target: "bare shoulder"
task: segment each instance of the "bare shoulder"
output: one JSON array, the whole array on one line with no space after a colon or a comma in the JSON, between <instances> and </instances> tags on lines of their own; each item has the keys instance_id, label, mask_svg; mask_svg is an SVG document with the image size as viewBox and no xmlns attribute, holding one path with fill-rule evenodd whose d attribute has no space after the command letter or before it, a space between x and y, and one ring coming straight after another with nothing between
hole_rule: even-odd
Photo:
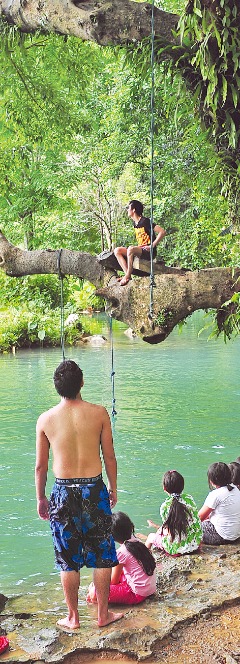
<instances>
[{"instance_id":1,"label":"bare shoulder","mask_svg":"<svg viewBox=\"0 0 240 664\"><path fill-rule=\"evenodd\" d=\"M37 421L37 425L36 425L38 429L44 429L44 427L50 419L56 412L58 408L58 406L55 406L50 409L44 412L38 417Z\"/></svg>"},{"instance_id":2,"label":"bare shoulder","mask_svg":"<svg viewBox=\"0 0 240 664\"><path fill-rule=\"evenodd\" d=\"M110 427L110 420L109 415L105 407L101 405L90 403L92 402L85 402L85 414L88 420L88 422L91 422L97 424L101 429Z\"/></svg>"},{"instance_id":3,"label":"bare shoulder","mask_svg":"<svg viewBox=\"0 0 240 664\"><path fill-rule=\"evenodd\" d=\"M95 415L97 415L103 419L108 419L109 417L108 413L105 407L101 405L97 404L94 404L90 402L82 402L85 404L86 408L95 412Z\"/></svg>"},{"instance_id":4,"label":"bare shoulder","mask_svg":"<svg viewBox=\"0 0 240 664\"><path fill-rule=\"evenodd\" d=\"M110 427L111 427L109 414L108 413L105 407L101 406L101 413L103 425Z\"/></svg>"}]
</instances>

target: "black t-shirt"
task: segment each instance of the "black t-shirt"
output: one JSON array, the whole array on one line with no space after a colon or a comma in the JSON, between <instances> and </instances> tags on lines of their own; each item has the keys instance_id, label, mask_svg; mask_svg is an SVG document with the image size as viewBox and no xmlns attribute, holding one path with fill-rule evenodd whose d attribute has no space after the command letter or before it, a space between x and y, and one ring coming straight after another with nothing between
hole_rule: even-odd
<instances>
[{"instance_id":1,"label":"black t-shirt","mask_svg":"<svg viewBox=\"0 0 240 664\"><path fill-rule=\"evenodd\" d=\"M151 244L151 226L150 219L143 216L142 216L137 224L134 223L134 228L138 245L139 246L147 246ZM152 240L154 241L156 237L156 236L153 230L153 237ZM153 223L153 229L156 225L157 224Z\"/></svg>"}]
</instances>

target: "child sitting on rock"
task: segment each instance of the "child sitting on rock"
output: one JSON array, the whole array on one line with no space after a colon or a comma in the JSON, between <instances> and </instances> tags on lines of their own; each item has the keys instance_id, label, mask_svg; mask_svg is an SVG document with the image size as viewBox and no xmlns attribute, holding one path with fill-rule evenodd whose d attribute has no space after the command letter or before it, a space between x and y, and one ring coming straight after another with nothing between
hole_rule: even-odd
<instances>
[{"instance_id":1,"label":"child sitting on rock","mask_svg":"<svg viewBox=\"0 0 240 664\"><path fill-rule=\"evenodd\" d=\"M109 596L108 603L133 605L142 602L156 591L156 563L150 551L146 550L145 545L136 538L134 532L134 525L127 514L120 512L112 513L112 533L114 540L122 545L117 549L117 555L119 564L112 568L112 572ZM95 586L91 583L88 590L87 601L93 603L97 602Z\"/></svg>"},{"instance_id":2,"label":"child sitting on rock","mask_svg":"<svg viewBox=\"0 0 240 664\"><path fill-rule=\"evenodd\" d=\"M239 490L240 488L240 463L236 461L234 461L228 464L231 474L231 483L238 487Z\"/></svg>"},{"instance_id":3,"label":"child sitting on rock","mask_svg":"<svg viewBox=\"0 0 240 664\"><path fill-rule=\"evenodd\" d=\"M232 484L232 480L230 468L224 462L215 462L209 467L207 472L209 487L211 490L199 512L199 516L202 522L203 534L203 543L213 545L226 544L236 541L240 536L240 492L238 488Z\"/></svg>"},{"instance_id":4,"label":"child sitting on rock","mask_svg":"<svg viewBox=\"0 0 240 664\"><path fill-rule=\"evenodd\" d=\"M184 488L184 479L182 475L175 470L170 470L165 473L163 479L163 488L169 495L160 508L160 514L163 524L159 527L150 520L148 522L149 525L158 529L156 533L150 533L147 538L145 544L150 549L153 545L162 550L169 555L180 555L192 552L198 550L202 537L202 531L200 519L199 519L196 505L191 495L183 492Z\"/></svg>"}]
</instances>

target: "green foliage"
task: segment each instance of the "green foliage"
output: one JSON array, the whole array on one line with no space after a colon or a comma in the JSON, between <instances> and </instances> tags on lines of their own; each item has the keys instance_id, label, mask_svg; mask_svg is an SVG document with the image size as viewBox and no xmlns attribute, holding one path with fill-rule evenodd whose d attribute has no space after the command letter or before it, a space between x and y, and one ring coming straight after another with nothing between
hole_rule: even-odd
<instances>
[{"instance_id":1,"label":"green foliage","mask_svg":"<svg viewBox=\"0 0 240 664\"><path fill-rule=\"evenodd\" d=\"M211 330L208 338L209 340L223 336L224 342L238 336L240 332L240 294L239 287L240 279L238 278L235 284L237 290L230 299L223 303L221 307L218 311L210 310L205 314L206 322L203 328L199 331L199 335L206 330Z\"/></svg>"},{"instance_id":2,"label":"green foliage","mask_svg":"<svg viewBox=\"0 0 240 664\"><path fill-rule=\"evenodd\" d=\"M20 347L40 346L43 341L46 345L53 346L59 345L59 313L56 309L54 314L49 312L45 314L36 310L35 312L27 310L27 307L16 308L11 306L6 310L0 311L0 351L8 351L12 346Z\"/></svg>"},{"instance_id":3,"label":"green foliage","mask_svg":"<svg viewBox=\"0 0 240 664\"><path fill-rule=\"evenodd\" d=\"M78 284L75 279L72 288L71 302L76 304L77 310L100 310L100 311L104 309L104 304L102 298L95 295L95 287L90 283L86 281L80 280Z\"/></svg>"},{"instance_id":4,"label":"green foliage","mask_svg":"<svg viewBox=\"0 0 240 664\"><path fill-rule=\"evenodd\" d=\"M60 309L48 310L44 312L34 307L29 307L25 305L20 308L13 306L0 310L0 352L7 352L14 348L28 348L44 346L49 347L60 346ZM75 344L83 335L94 334L99 334L102 330L101 326L97 320L93 319L89 316L79 314L79 319L73 324L65 326L64 333L65 346L67 347ZM65 313L65 321L68 314L72 312L71 306Z\"/></svg>"},{"instance_id":5,"label":"green foliage","mask_svg":"<svg viewBox=\"0 0 240 664\"><path fill-rule=\"evenodd\" d=\"M90 227L87 234L81 222L81 207L72 190L75 185L79 165L72 166L78 136L79 155L84 151L84 141L95 123L95 113L92 95L97 68L101 71L101 50L92 44L83 44L76 39L66 39L53 35L46 38L36 35L20 35L16 29L5 30L2 40L5 47L0 56L1 69L4 74L1 79L2 104L0 111L1 140L0 155L0 179L1 183L0 212L3 220L2 225L9 239L31 249L43 246L64 246L96 251L101 249L98 232ZM83 167L86 172L87 153Z\"/></svg>"},{"instance_id":6,"label":"green foliage","mask_svg":"<svg viewBox=\"0 0 240 664\"><path fill-rule=\"evenodd\" d=\"M3 74L2 81L2 140L0 150L0 212L3 230L11 241L29 248L51 247L56 248L60 246L99 253L102 249L133 242L133 231L124 208L130 198L138 198L145 203L145 213L149 215L151 158L150 139L150 101L151 79L149 42L134 49L103 49L93 44L83 44L74 38L31 36L20 36L16 29L5 36L6 49L2 56ZM158 251L169 262L189 267L222 264L231 259L230 237L215 241L222 229L230 224L227 192L221 192L221 169L213 149L209 144L208 135L199 129L190 95L180 96L179 80L171 76L165 65L156 67L155 132L155 189L154 194L155 220L168 228L177 227L179 232L168 236Z\"/></svg>"},{"instance_id":7,"label":"green foliage","mask_svg":"<svg viewBox=\"0 0 240 664\"><path fill-rule=\"evenodd\" d=\"M1 270L0 272L1 305L7 305L9 302L9 294L11 294L11 301L17 306L25 305L32 306L36 306L43 311L47 308L49 309L53 309L60 306L61 295L60 292L60 283L59 278L55 275L35 275L18 278L7 277ZM68 280L64 279L64 296L66 302L70 294Z\"/></svg>"},{"instance_id":8,"label":"green foliage","mask_svg":"<svg viewBox=\"0 0 240 664\"><path fill-rule=\"evenodd\" d=\"M185 11L182 15L179 22L179 30L182 46L178 62L189 78L191 85L195 84L195 97L201 109L205 122L210 128L218 146L230 149L235 156L236 162L234 168L239 167L240 115L240 63L239 59L240 45L239 23L240 19L240 9L238 0L221 0L207 4L201 0L189 0Z\"/></svg>"},{"instance_id":9,"label":"green foliage","mask_svg":"<svg viewBox=\"0 0 240 664\"><path fill-rule=\"evenodd\" d=\"M60 326L61 322L60 301L60 285L59 278L54 275L35 275L31 277L17 278L7 277L1 270L0 275L1 303L0 316L0 352L8 351L11 347L29 347L42 345L51 346L60 346ZM70 313L79 313L79 318L75 323L65 327L65 345L72 345L78 340L81 333L90 331L91 324L86 316L82 322L81 309L101 308L102 304L101 299L94 295L94 287L86 282L78 286L75 278L64 278L64 319L66 320ZM9 293L11 298L11 305L9 305Z\"/></svg>"},{"instance_id":10,"label":"green foliage","mask_svg":"<svg viewBox=\"0 0 240 664\"><path fill-rule=\"evenodd\" d=\"M13 346L19 348L41 346L60 346L60 309L48 310L44 312L37 308L32 302L32 306L22 306L20 309L13 306L0 310L0 352L9 351ZM65 345L72 345L78 340L80 335L83 330L81 320L76 324L66 327L65 332Z\"/></svg>"},{"instance_id":11,"label":"green foliage","mask_svg":"<svg viewBox=\"0 0 240 664\"><path fill-rule=\"evenodd\" d=\"M188 198L185 193L185 206L192 209L192 222L189 214L190 210L184 209L180 200L181 220L179 234L179 240L169 247L173 262L194 268L206 266L239 264L239 243L240 187L240 64L239 56L240 48L239 26L240 8L238 0L219 0L206 2L202 0L189 0L181 16L175 38L180 37L181 45L163 48L160 44L156 58L161 57L164 50L172 55L169 68L174 84L179 86L179 92L169 99L169 111L175 115L176 132L183 131L183 145L187 134L192 136L192 145L196 156L202 161L203 169L193 181L193 188L190 195L190 205L186 206ZM186 82L191 93L190 110L195 137L185 119L184 97L188 96ZM204 123L200 131L198 118L199 114ZM222 235L227 227L231 228L232 232ZM217 154L213 151L214 144L217 148ZM180 168L181 178L184 171Z\"/></svg>"},{"instance_id":12,"label":"green foliage","mask_svg":"<svg viewBox=\"0 0 240 664\"><path fill-rule=\"evenodd\" d=\"M166 325L167 321L171 320L173 316L173 312L171 310L164 308L166 309L159 310L157 313L156 317L154 317L154 321L158 326L163 327Z\"/></svg>"},{"instance_id":13,"label":"green foliage","mask_svg":"<svg viewBox=\"0 0 240 664\"><path fill-rule=\"evenodd\" d=\"M2 30L0 122L1 135L0 152L0 207L1 227L10 241L22 247L31 249L64 247L95 253L118 244L131 244L134 238L132 226L126 215L125 207L131 197L143 200L145 215L150 213L151 149L150 120L151 73L149 40L132 48L103 48L98 45L56 35L21 35L17 29L3 26ZM237 232L239 220L237 133L233 135L233 127L225 112L235 123L239 109L237 60L234 54L234 43L237 53L239 36L235 29L238 14L234 15L237 0L220 0L220 13L203 9L202 0L190 0L180 22L182 46L171 48L171 56L174 60L174 76L166 62L162 63L162 46L156 42L154 165L154 220L167 229L167 236L159 246L158 253L167 263L195 269L207 266L234 265L239 262L239 241ZM3 285L3 303L10 300L18 306L27 304L32 313L35 303L40 314L60 306L59 278L50 275L6 280ZM81 309L101 307L88 283L82 287L72 278L64 280L64 296L66 313ZM159 8L178 13L184 9L184 0L155 0ZM47 332L39 314L38 326L31 331L36 335L36 343L47 343ZM181 71L188 76L190 91L181 85ZM201 127L196 112L200 108L206 123ZM211 132L218 146L218 154L210 140Z\"/></svg>"},{"instance_id":14,"label":"green foliage","mask_svg":"<svg viewBox=\"0 0 240 664\"><path fill-rule=\"evenodd\" d=\"M165 11L178 14L182 11L183 11L186 3L186 0L156 0L156 6Z\"/></svg>"}]
</instances>

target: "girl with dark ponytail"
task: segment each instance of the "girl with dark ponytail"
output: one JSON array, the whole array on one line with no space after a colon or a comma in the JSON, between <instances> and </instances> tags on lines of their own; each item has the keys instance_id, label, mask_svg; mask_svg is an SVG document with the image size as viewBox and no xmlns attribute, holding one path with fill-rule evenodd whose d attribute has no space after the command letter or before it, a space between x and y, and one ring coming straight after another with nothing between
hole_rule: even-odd
<instances>
[{"instance_id":1,"label":"girl with dark ponytail","mask_svg":"<svg viewBox=\"0 0 240 664\"><path fill-rule=\"evenodd\" d=\"M117 551L117 555L119 564L112 569L109 597L108 599L109 603L134 605L141 602L151 595L156 591L156 563L153 556L143 543L135 537L134 530L134 525L128 515L122 512L116 512L112 514L112 533L114 540L121 545ZM87 601L92 602L96 602L96 592L93 582L89 587Z\"/></svg>"},{"instance_id":2,"label":"girl with dark ponytail","mask_svg":"<svg viewBox=\"0 0 240 664\"><path fill-rule=\"evenodd\" d=\"M149 520L148 525L158 528L157 533L150 533L147 538L145 544L150 549L153 545L170 555L181 555L186 553L190 553L198 549L202 536L202 532L201 523L197 512L197 508L192 496L184 492L184 479L182 475L175 470L170 470L165 473L163 477L163 489L170 495L160 507L160 515L162 519L162 526L160 527Z\"/></svg>"}]
</instances>

